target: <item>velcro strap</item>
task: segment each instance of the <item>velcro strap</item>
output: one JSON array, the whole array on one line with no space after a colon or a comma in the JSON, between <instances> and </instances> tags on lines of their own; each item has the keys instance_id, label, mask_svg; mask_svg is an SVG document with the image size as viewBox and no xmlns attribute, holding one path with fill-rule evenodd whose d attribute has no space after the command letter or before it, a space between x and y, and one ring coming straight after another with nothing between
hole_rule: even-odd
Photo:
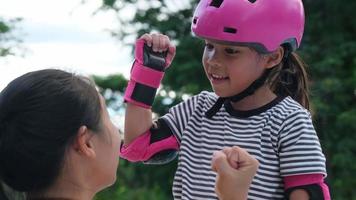
<instances>
[{"instance_id":1,"label":"velcro strap","mask_svg":"<svg viewBox=\"0 0 356 200\"><path fill-rule=\"evenodd\" d=\"M148 86L143 85L132 80L130 80L126 89L125 92L124 96L125 102L129 102L141 107L149 109L152 105L156 93L156 89Z\"/></svg>"},{"instance_id":2,"label":"velcro strap","mask_svg":"<svg viewBox=\"0 0 356 200\"><path fill-rule=\"evenodd\" d=\"M164 72L161 72L142 65L138 62L135 61L135 62L132 68L131 75L131 79L132 79L136 82L147 85L154 88L158 88L163 78L164 74Z\"/></svg>"},{"instance_id":3,"label":"velcro strap","mask_svg":"<svg viewBox=\"0 0 356 200\"><path fill-rule=\"evenodd\" d=\"M132 93L131 98L136 101L141 102L147 105L152 105L153 103L156 92L156 90L158 89L154 88L138 83L136 83Z\"/></svg>"},{"instance_id":4,"label":"velcro strap","mask_svg":"<svg viewBox=\"0 0 356 200\"><path fill-rule=\"evenodd\" d=\"M174 135L172 131L169 127L166 121L161 118L159 118L159 119L153 122L153 125L150 130L151 134L150 143L153 143L162 140L171 136Z\"/></svg>"}]
</instances>

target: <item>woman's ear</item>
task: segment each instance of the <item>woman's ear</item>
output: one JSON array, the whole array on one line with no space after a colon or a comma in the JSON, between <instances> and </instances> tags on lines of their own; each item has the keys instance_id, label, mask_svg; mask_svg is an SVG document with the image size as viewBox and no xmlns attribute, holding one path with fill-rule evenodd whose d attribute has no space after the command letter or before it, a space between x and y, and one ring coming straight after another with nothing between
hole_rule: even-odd
<instances>
[{"instance_id":1,"label":"woman's ear","mask_svg":"<svg viewBox=\"0 0 356 200\"><path fill-rule=\"evenodd\" d=\"M282 59L283 59L284 51L283 47L280 46L277 50L271 53L265 55L266 62L265 67L265 68L270 69L268 68L272 68L281 63Z\"/></svg>"},{"instance_id":2,"label":"woman's ear","mask_svg":"<svg viewBox=\"0 0 356 200\"><path fill-rule=\"evenodd\" d=\"M92 134L86 126L81 126L78 130L77 136L75 137L74 144L74 148L77 153L88 157L95 158L96 155L92 139Z\"/></svg>"}]
</instances>

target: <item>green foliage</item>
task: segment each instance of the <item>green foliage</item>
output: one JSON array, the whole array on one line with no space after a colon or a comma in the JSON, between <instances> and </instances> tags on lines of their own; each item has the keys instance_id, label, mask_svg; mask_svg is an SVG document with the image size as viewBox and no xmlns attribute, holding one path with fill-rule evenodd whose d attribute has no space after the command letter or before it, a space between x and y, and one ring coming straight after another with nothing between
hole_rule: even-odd
<instances>
[{"instance_id":1,"label":"green foliage","mask_svg":"<svg viewBox=\"0 0 356 200\"><path fill-rule=\"evenodd\" d=\"M356 170L356 86L356 22L355 17L356 1L312 0L304 0L306 19L305 32L302 45L299 52L308 64L311 80L311 97L314 113L314 121L327 161L328 179L333 199L349 199L356 200L356 192L354 188L356 181L353 177ZM120 22L132 29L115 30L113 35L118 36L119 40L124 40L125 36L140 35L147 32L158 31L169 36L177 43L177 54L172 66L168 69L163 82L165 91L173 90L178 94L171 104L162 104L163 97L159 96L154 105L155 112L166 113L169 107L179 102L183 93L195 94L202 90L211 89L206 79L201 65L202 41L192 37L190 31L190 22L193 8L198 0L175 1L177 6L172 6L172 0L146 1L146 7L142 6L137 10L134 18L127 21L120 18ZM148 186L155 194L153 199L162 194L161 190L167 191L171 184L160 185L159 188L151 187L153 183L141 184L142 188L137 186L134 191L129 182L143 181L149 178L135 167L128 164L122 171L131 174L138 179L125 180L119 184L124 195L135 199L134 195L140 192L149 196ZM112 6L119 14L121 8L138 5L142 0L125 0L116 2L110 1L106 6ZM164 177L172 175L173 171L160 175ZM155 171L151 171L148 175L157 176ZM148 173L146 165L144 171ZM115 199L126 198L121 196Z\"/></svg>"},{"instance_id":2,"label":"green foliage","mask_svg":"<svg viewBox=\"0 0 356 200\"><path fill-rule=\"evenodd\" d=\"M306 10L307 18L304 45L302 51L303 55L310 67L312 82L312 100L315 112L314 121L322 144L323 150L327 157L328 175L328 180L331 185L333 199L356 199L356 192L352 186L356 185L356 180L352 178L353 174L356 170L355 158L356 152L356 128L355 124L356 120L356 93L356 60L354 56L356 53L356 23L354 19L354 11L356 7L356 2L351 2L333 1L329 0L327 1L306 1Z\"/></svg>"},{"instance_id":3,"label":"green foliage","mask_svg":"<svg viewBox=\"0 0 356 200\"><path fill-rule=\"evenodd\" d=\"M123 75L119 74L115 75L111 75L104 77L95 75L92 77L97 85L102 88L114 90L112 91L118 91L123 92L127 84L127 80L125 79Z\"/></svg>"},{"instance_id":4,"label":"green foliage","mask_svg":"<svg viewBox=\"0 0 356 200\"><path fill-rule=\"evenodd\" d=\"M120 200L146 200L150 199L159 200L163 200L172 199L171 189L173 181L173 175L176 168L176 161L170 163L166 165L145 165L141 163L131 163L125 160L120 160L120 164L118 169L117 176L118 181L111 187L98 194L96 197L96 200L107 200L111 199Z\"/></svg>"},{"instance_id":5,"label":"green foliage","mask_svg":"<svg viewBox=\"0 0 356 200\"><path fill-rule=\"evenodd\" d=\"M15 30L17 30L17 24L22 20L19 18L7 19L3 19L0 15L0 57L4 57L10 55L15 55L18 48L18 45L23 42L22 41L19 37L20 36L16 35Z\"/></svg>"},{"instance_id":6,"label":"green foliage","mask_svg":"<svg viewBox=\"0 0 356 200\"><path fill-rule=\"evenodd\" d=\"M152 107L152 111L160 116L161 116L168 112L170 107L177 104L182 101L182 98L180 94L174 98L172 98L165 96L165 97L157 95L155 99ZM168 103L164 102L167 101L168 101Z\"/></svg>"}]
</instances>

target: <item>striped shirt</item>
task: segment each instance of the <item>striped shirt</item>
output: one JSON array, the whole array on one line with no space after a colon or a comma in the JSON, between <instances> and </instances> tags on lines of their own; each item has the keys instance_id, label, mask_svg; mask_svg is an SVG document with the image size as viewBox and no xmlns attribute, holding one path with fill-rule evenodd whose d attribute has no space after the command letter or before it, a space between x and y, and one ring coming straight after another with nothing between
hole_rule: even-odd
<instances>
[{"instance_id":1,"label":"striped shirt","mask_svg":"<svg viewBox=\"0 0 356 200\"><path fill-rule=\"evenodd\" d=\"M309 112L290 97L276 99L260 108L248 111L238 111L233 109L230 103L226 103L211 119L205 117L206 111L211 108L218 98L214 93L203 92L171 108L169 112L162 117L168 124L180 143L180 150L178 160L178 165L173 184L173 193L174 199L179 200L217 199L214 189L216 173L211 170L211 161L213 152L225 148L223 147L239 146L245 149L259 161L260 165L249 190L248 199L283 199L284 193L283 177L292 175L296 175L317 173L326 176L325 161L318 138L314 129Z\"/></svg>"}]
</instances>

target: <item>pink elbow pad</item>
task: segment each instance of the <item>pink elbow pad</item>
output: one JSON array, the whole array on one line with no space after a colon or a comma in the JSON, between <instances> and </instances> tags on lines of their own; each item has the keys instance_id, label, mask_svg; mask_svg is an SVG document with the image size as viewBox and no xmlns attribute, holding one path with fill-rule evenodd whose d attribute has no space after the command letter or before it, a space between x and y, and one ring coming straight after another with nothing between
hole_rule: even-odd
<instances>
[{"instance_id":1,"label":"pink elbow pad","mask_svg":"<svg viewBox=\"0 0 356 200\"><path fill-rule=\"evenodd\" d=\"M177 150L179 149L179 145L176 139L173 135L169 137L159 141L158 142L150 143L151 136L151 132L147 130L147 132L143 134L137 138L131 143L128 145L122 145L122 146L120 150L120 157L121 157L132 162L145 161L149 159L154 155L164 150L172 149Z\"/></svg>"},{"instance_id":2,"label":"pink elbow pad","mask_svg":"<svg viewBox=\"0 0 356 200\"><path fill-rule=\"evenodd\" d=\"M330 200L330 194L328 186L324 183L324 178L322 174L305 174L303 175L296 175L284 177L285 189L285 190L298 189L298 188L302 189L306 189L310 195L309 187L308 189L308 187L312 185L314 186L318 186L322 193L323 197L324 200Z\"/></svg>"}]
</instances>

